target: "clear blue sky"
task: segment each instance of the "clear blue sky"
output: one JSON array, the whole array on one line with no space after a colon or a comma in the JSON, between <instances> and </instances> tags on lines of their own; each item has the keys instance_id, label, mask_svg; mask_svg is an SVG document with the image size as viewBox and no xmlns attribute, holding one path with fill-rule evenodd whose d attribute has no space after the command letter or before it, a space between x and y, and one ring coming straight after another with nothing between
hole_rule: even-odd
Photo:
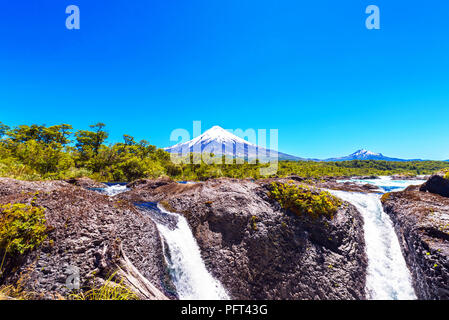
<instances>
[{"instance_id":1,"label":"clear blue sky","mask_svg":"<svg viewBox=\"0 0 449 320\"><path fill-rule=\"evenodd\" d=\"M279 151L301 156L322 158L346 155L362 147L394 157L411 158L449 159L449 1L381 0L358 1L188 0L97 1L86 0L3 1L0 6L0 121L10 125L71 123L78 129L85 129L90 124L100 121L107 124L111 142L117 141L126 133L161 147L172 145L169 139L171 131L177 128L191 129L193 120L202 120L204 130L216 124L226 128L279 129ZM81 12L81 30L70 31L65 28L65 7L71 4L79 5ZM381 12L381 30L367 30L365 8L371 4L379 5Z\"/></svg>"}]
</instances>

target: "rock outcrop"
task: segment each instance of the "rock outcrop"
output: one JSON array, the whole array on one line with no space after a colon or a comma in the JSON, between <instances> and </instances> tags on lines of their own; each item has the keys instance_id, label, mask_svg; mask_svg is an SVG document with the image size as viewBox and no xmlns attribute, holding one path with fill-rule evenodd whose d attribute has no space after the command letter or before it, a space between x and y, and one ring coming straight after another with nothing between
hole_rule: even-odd
<instances>
[{"instance_id":1,"label":"rock outcrop","mask_svg":"<svg viewBox=\"0 0 449 320\"><path fill-rule=\"evenodd\" d=\"M395 192L384 195L382 199L384 209L390 216L394 224L405 259L411 272L416 293L419 299L449 299L449 199L436 194L419 191L419 186L412 186L401 192Z\"/></svg>"},{"instance_id":2,"label":"rock outcrop","mask_svg":"<svg viewBox=\"0 0 449 320\"><path fill-rule=\"evenodd\" d=\"M83 177L85 178L74 178L66 180L67 183L82 187L87 189L102 188L106 187L106 185L102 183L96 181L89 178Z\"/></svg>"},{"instance_id":3,"label":"rock outcrop","mask_svg":"<svg viewBox=\"0 0 449 320\"><path fill-rule=\"evenodd\" d=\"M37 206L45 208L45 215L49 229L48 237L40 247L24 256L9 258L4 267L4 272L0 280L3 285L16 284L19 279L24 290L35 293L38 298L47 299L66 297L70 292L68 284L76 285L76 282L68 282L69 277L79 278L80 287L89 287L97 283L103 283L114 271L141 299L168 299L163 292L168 292L172 285L165 265L160 237L156 226L149 217L142 214L126 201L119 201L97 193L62 181L28 182L0 178L0 204L15 203L33 203Z\"/></svg>"},{"instance_id":4,"label":"rock outcrop","mask_svg":"<svg viewBox=\"0 0 449 320\"><path fill-rule=\"evenodd\" d=\"M444 197L449 197L449 180L444 178L442 175L433 175L420 187L420 191L425 192L429 192L435 194L437 194Z\"/></svg>"},{"instance_id":5,"label":"rock outcrop","mask_svg":"<svg viewBox=\"0 0 449 320\"><path fill-rule=\"evenodd\" d=\"M229 179L218 179L189 185L184 185L171 181L141 181L135 185L134 189L117 197L135 202L160 201L169 209L185 215L197 240L204 260L208 269L225 286L232 299L365 299L366 260L362 218L358 211L348 203L344 203L333 220L312 220L308 218L300 218L283 211L277 203L267 196L269 181L257 181Z\"/></svg>"}]
</instances>

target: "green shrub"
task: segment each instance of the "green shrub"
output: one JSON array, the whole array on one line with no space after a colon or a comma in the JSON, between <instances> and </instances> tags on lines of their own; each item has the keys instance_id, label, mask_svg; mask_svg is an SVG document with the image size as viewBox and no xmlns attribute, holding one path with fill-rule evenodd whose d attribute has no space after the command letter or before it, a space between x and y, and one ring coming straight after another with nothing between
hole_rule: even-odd
<instances>
[{"instance_id":1,"label":"green shrub","mask_svg":"<svg viewBox=\"0 0 449 320\"><path fill-rule=\"evenodd\" d=\"M36 248L47 238L47 230L46 221L44 213L45 209L31 205L23 204L17 203L19 204L12 204L0 205L0 249L6 253L15 254L23 254Z\"/></svg>"},{"instance_id":2,"label":"green shrub","mask_svg":"<svg viewBox=\"0 0 449 320\"><path fill-rule=\"evenodd\" d=\"M8 158L6 159L0 159L0 176L3 177L18 179L23 180L39 180L43 177L36 171L12 158Z\"/></svg>"},{"instance_id":3,"label":"green shrub","mask_svg":"<svg viewBox=\"0 0 449 320\"><path fill-rule=\"evenodd\" d=\"M444 178L449 180L449 170L445 173Z\"/></svg>"},{"instance_id":4,"label":"green shrub","mask_svg":"<svg viewBox=\"0 0 449 320\"><path fill-rule=\"evenodd\" d=\"M288 210L299 216L309 216L315 219L323 216L330 220L332 220L342 203L338 198L325 191L315 190L305 186L299 186L291 182L287 183L283 183L273 182L270 186L269 196L273 199L279 202L279 203L283 209Z\"/></svg>"}]
</instances>

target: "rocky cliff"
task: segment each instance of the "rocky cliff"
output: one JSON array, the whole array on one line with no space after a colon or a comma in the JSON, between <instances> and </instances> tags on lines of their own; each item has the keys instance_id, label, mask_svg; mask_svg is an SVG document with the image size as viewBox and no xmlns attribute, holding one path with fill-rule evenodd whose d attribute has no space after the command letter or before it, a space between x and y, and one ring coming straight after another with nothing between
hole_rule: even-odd
<instances>
[{"instance_id":1,"label":"rocky cliff","mask_svg":"<svg viewBox=\"0 0 449 320\"><path fill-rule=\"evenodd\" d=\"M390 216L393 221L407 264L412 274L414 287L419 299L449 299L449 198L425 191L434 190L431 179L425 187L421 187L421 192L419 187L410 187L404 191L385 194L382 199L384 209Z\"/></svg>"},{"instance_id":2,"label":"rocky cliff","mask_svg":"<svg viewBox=\"0 0 449 320\"><path fill-rule=\"evenodd\" d=\"M199 244L203 258L210 272L221 281L233 299L365 299L366 260L362 218L356 208L347 203L343 204L333 220L300 218L282 210L278 203L267 196L269 181L261 181L220 179L189 185L183 185L166 179L154 181L139 181L131 185L133 190L118 196L133 202L160 201L168 209L185 215Z\"/></svg>"},{"instance_id":3,"label":"rocky cliff","mask_svg":"<svg viewBox=\"0 0 449 320\"><path fill-rule=\"evenodd\" d=\"M46 241L35 250L23 256L9 257L3 267L4 272L0 280L1 285L16 284L19 279L23 289L43 299L65 298L70 292L67 281L70 276L79 278L80 287L88 287L103 282L114 272L142 299L167 299L163 292L171 286L164 261L160 236L154 223L146 216L137 211L132 205L65 182L56 181L36 182L26 182L0 178L0 204L17 203L28 204L32 202L37 206L45 208L46 223L49 231ZM75 281L69 285L76 285Z\"/></svg>"}]
</instances>

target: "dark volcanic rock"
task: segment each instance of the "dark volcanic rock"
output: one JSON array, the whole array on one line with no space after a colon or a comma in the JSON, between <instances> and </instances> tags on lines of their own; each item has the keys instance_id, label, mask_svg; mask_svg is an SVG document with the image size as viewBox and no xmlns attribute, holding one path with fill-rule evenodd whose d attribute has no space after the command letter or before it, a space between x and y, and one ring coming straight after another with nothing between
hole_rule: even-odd
<instances>
[{"instance_id":1,"label":"dark volcanic rock","mask_svg":"<svg viewBox=\"0 0 449 320\"><path fill-rule=\"evenodd\" d=\"M181 185L172 183L153 189L141 199L164 200L168 207L185 215L189 222L201 250L203 258L209 271L220 280L233 299L365 299L366 260L362 220L359 213L352 205L345 203L332 221L323 220L313 221L284 213L277 203L267 197L267 181L252 182L248 180L217 179L193 185ZM132 199L137 199L146 193L138 187L122 196Z\"/></svg>"},{"instance_id":2,"label":"dark volcanic rock","mask_svg":"<svg viewBox=\"0 0 449 320\"><path fill-rule=\"evenodd\" d=\"M440 195L444 197L449 197L449 180L439 175L433 175L420 187L420 191L424 192L428 192Z\"/></svg>"},{"instance_id":3,"label":"dark volcanic rock","mask_svg":"<svg viewBox=\"0 0 449 320\"><path fill-rule=\"evenodd\" d=\"M139 179L132 182L127 185L128 188L132 189L138 187L142 189L142 188L149 189L154 189L167 184L174 183L174 181L167 177L168 178L160 178L155 180L145 179Z\"/></svg>"},{"instance_id":4,"label":"dark volcanic rock","mask_svg":"<svg viewBox=\"0 0 449 320\"><path fill-rule=\"evenodd\" d=\"M369 176L359 176L351 177L354 179L368 180L381 179L377 176L371 175Z\"/></svg>"},{"instance_id":5,"label":"dark volcanic rock","mask_svg":"<svg viewBox=\"0 0 449 320\"><path fill-rule=\"evenodd\" d=\"M391 178L393 180L423 180L427 178L429 178L429 176L420 176L408 175L402 174L404 175L399 174L397 175L392 175Z\"/></svg>"},{"instance_id":6,"label":"dark volcanic rock","mask_svg":"<svg viewBox=\"0 0 449 320\"><path fill-rule=\"evenodd\" d=\"M120 194L116 196L116 199L122 199L127 200L133 203L150 202L158 202L164 199L169 195L173 195L182 193L188 190L194 189L198 188L198 184L181 184L174 181L168 178L162 178L154 180L141 179L127 185L127 187L133 190L126 192Z\"/></svg>"},{"instance_id":7,"label":"dark volcanic rock","mask_svg":"<svg viewBox=\"0 0 449 320\"><path fill-rule=\"evenodd\" d=\"M103 188L107 187L107 185L103 183L98 182L89 178L84 178L74 178L66 180L67 183L82 187L87 189L92 188Z\"/></svg>"},{"instance_id":8,"label":"dark volcanic rock","mask_svg":"<svg viewBox=\"0 0 449 320\"><path fill-rule=\"evenodd\" d=\"M328 181L319 181L315 183L316 187L334 190L338 190L352 192L376 193L380 192L380 188L376 186L371 184L360 184L353 182L349 181L343 182L338 182L335 180L330 180Z\"/></svg>"},{"instance_id":9,"label":"dark volcanic rock","mask_svg":"<svg viewBox=\"0 0 449 320\"><path fill-rule=\"evenodd\" d=\"M19 278L26 279L22 282L25 290L37 293L41 298L48 299L66 295L70 292L66 287L66 281L74 269L78 268L81 288L103 281L112 273L119 269L119 274L129 280L133 281L140 293L149 289L151 294L143 294L143 298L165 299L161 292L170 286L165 266L160 238L157 228L150 218L142 214L127 202L119 201L97 193L59 181L37 182L26 182L9 179L0 179L0 204L13 203L30 203L35 196L35 204L46 209L45 214L50 231L46 240L39 248L20 259L10 259L6 265L6 271L0 280L0 284L14 284Z\"/></svg>"},{"instance_id":10,"label":"dark volcanic rock","mask_svg":"<svg viewBox=\"0 0 449 320\"><path fill-rule=\"evenodd\" d=\"M384 196L383 201L384 210L389 214L393 221L405 259L412 274L414 286L419 299L449 299L449 199L435 194L420 192L417 187L409 187L404 191L391 193Z\"/></svg>"},{"instance_id":11,"label":"dark volcanic rock","mask_svg":"<svg viewBox=\"0 0 449 320\"><path fill-rule=\"evenodd\" d=\"M299 175L292 175L286 178L292 180L296 181L301 182L302 182L306 180L306 178L298 176Z\"/></svg>"}]
</instances>

